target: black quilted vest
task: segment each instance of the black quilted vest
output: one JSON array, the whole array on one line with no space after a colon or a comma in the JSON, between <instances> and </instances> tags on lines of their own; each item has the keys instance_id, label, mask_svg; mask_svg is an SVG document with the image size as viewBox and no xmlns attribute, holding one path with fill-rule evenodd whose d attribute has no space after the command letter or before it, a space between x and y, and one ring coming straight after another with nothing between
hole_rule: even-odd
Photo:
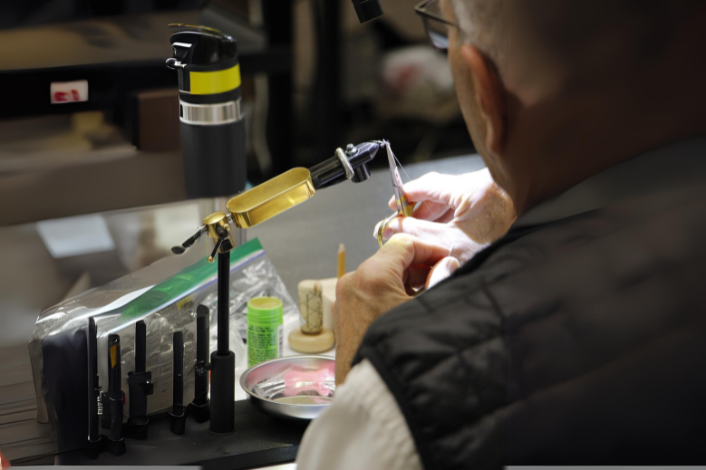
<instances>
[{"instance_id":1,"label":"black quilted vest","mask_svg":"<svg viewBox=\"0 0 706 470\"><path fill-rule=\"evenodd\" d=\"M506 237L475 257L446 281L408 303L384 315L369 328L354 362L369 359L398 401L426 469L489 469L511 464L636 464L706 464L706 190L692 189L654 195L538 227L513 229Z\"/></svg>"}]
</instances>

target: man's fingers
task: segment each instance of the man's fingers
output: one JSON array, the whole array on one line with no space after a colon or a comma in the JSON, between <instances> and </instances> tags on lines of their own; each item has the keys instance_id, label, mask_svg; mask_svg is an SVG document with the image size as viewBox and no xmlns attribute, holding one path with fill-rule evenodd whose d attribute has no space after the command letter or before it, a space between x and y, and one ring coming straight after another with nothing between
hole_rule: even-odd
<instances>
[{"instance_id":1,"label":"man's fingers","mask_svg":"<svg viewBox=\"0 0 706 470\"><path fill-rule=\"evenodd\" d=\"M450 211L453 212L453 208L444 203L440 203L429 201L423 201L413 210L413 217L418 219L432 221L439 221L439 218Z\"/></svg>"},{"instance_id":2,"label":"man's fingers","mask_svg":"<svg viewBox=\"0 0 706 470\"><path fill-rule=\"evenodd\" d=\"M428 275L426 283L426 288L428 289L433 287L437 284L450 276L455 270L459 268L460 264L456 258L449 256L438 262L431 270Z\"/></svg>"},{"instance_id":3,"label":"man's fingers","mask_svg":"<svg viewBox=\"0 0 706 470\"><path fill-rule=\"evenodd\" d=\"M396 234L379 250L378 254L383 260L388 259L392 263L396 263L401 274L411 266L416 265L421 265L432 266L442 259L448 256L450 248L405 234Z\"/></svg>"},{"instance_id":4,"label":"man's fingers","mask_svg":"<svg viewBox=\"0 0 706 470\"><path fill-rule=\"evenodd\" d=\"M445 214L436 219L436 222L442 224L446 224L450 222L455 219L455 210L453 209L449 209Z\"/></svg>"},{"instance_id":5,"label":"man's fingers","mask_svg":"<svg viewBox=\"0 0 706 470\"><path fill-rule=\"evenodd\" d=\"M383 239L389 239L396 234L402 233L414 236L418 238L430 241L438 244L445 245L448 232L448 227L443 224L418 219L411 217L399 217L392 220L387 226L383 234ZM377 238L377 230L378 224L375 231L375 235Z\"/></svg>"},{"instance_id":6,"label":"man's fingers","mask_svg":"<svg viewBox=\"0 0 706 470\"><path fill-rule=\"evenodd\" d=\"M457 177L453 175L446 175L433 172L425 175L419 178L404 184L404 190L410 202L428 201L446 204L449 204L452 198L452 193L451 188L454 187L453 183ZM394 197L388 202L391 208L396 208Z\"/></svg>"},{"instance_id":7,"label":"man's fingers","mask_svg":"<svg viewBox=\"0 0 706 470\"><path fill-rule=\"evenodd\" d=\"M445 203L436 202L429 200L422 200L418 207L414 208L413 217L420 219L434 221L451 209L449 205ZM397 210L396 202L394 196L388 203L389 207L393 210ZM416 202L409 201L412 206L416 205Z\"/></svg>"}]
</instances>

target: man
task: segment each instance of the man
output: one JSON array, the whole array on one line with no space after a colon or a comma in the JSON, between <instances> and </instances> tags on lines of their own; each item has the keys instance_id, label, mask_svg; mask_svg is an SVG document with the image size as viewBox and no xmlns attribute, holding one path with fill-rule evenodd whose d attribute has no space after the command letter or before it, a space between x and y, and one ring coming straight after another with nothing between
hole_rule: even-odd
<instances>
[{"instance_id":1,"label":"man","mask_svg":"<svg viewBox=\"0 0 706 470\"><path fill-rule=\"evenodd\" d=\"M706 373L706 125L706 2L695 0L431 0L419 6L431 36L440 46L448 33L448 53L463 114L475 144L492 175L428 176L406 186L413 201L424 201L413 217L392 223L388 234L398 233L377 254L338 282L336 314L338 392L331 407L307 429L298 456L299 469L496 469L509 464L704 464ZM506 228L515 213L519 216L506 235L475 255L476 251ZM453 271L451 277L415 297L412 289L436 282Z\"/></svg>"}]
</instances>

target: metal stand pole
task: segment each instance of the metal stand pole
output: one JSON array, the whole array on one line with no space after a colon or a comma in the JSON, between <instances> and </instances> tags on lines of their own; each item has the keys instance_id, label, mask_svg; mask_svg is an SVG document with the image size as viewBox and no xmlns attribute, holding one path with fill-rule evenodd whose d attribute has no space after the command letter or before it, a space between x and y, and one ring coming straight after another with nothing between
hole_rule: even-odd
<instances>
[{"instance_id":1,"label":"metal stand pole","mask_svg":"<svg viewBox=\"0 0 706 470\"><path fill-rule=\"evenodd\" d=\"M217 353L222 356L228 355L229 349L229 291L230 259L230 253L218 253L218 278L217 282L218 286L217 337Z\"/></svg>"},{"instance_id":2,"label":"metal stand pole","mask_svg":"<svg viewBox=\"0 0 706 470\"><path fill-rule=\"evenodd\" d=\"M230 252L224 253L218 252L218 275L217 350L211 354L211 409L210 430L215 433L226 433L234 430L235 363L235 354L229 350L229 334Z\"/></svg>"}]
</instances>

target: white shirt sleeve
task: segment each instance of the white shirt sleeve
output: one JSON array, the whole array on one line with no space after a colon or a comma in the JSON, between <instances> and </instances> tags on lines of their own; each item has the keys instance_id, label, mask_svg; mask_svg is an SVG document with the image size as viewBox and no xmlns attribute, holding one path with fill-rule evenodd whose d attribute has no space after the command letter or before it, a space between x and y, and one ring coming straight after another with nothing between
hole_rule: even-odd
<instances>
[{"instance_id":1,"label":"white shirt sleeve","mask_svg":"<svg viewBox=\"0 0 706 470\"><path fill-rule=\"evenodd\" d=\"M324 413L310 424L303 437L297 457L297 470L423 470L422 465L409 429L396 401L382 379L369 361L363 360L350 371L344 384L337 388L333 402Z\"/></svg>"}]
</instances>

